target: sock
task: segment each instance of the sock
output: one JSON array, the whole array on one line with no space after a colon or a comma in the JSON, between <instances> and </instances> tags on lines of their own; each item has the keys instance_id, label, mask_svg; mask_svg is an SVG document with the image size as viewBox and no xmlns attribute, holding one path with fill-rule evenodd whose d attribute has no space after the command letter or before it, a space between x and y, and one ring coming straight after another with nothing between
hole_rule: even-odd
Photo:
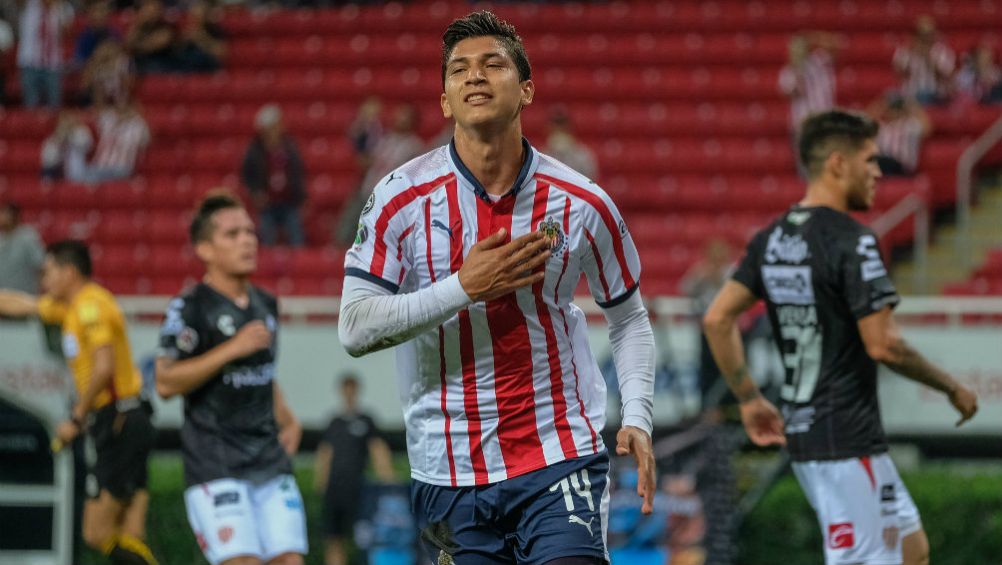
<instances>
[{"instance_id":1,"label":"sock","mask_svg":"<svg viewBox=\"0 0 1002 565\"><path fill-rule=\"evenodd\" d=\"M159 565L149 548L143 541L133 536L126 534L120 534L110 539L102 548L102 552L108 557L113 565Z\"/></svg>"}]
</instances>

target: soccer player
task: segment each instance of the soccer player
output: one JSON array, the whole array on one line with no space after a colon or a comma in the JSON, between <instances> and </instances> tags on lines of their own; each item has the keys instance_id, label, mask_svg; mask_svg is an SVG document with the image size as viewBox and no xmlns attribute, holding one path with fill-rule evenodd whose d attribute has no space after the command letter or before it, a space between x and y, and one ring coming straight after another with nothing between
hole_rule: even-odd
<instances>
[{"instance_id":1,"label":"soccer player","mask_svg":"<svg viewBox=\"0 0 1002 565\"><path fill-rule=\"evenodd\" d=\"M977 411L976 395L923 357L903 339L891 313L900 300L885 268L874 232L848 215L872 207L876 180L881 176L877 161L877 124L864 115L835 110L811 116L803 125L798 155L809 175L805 198L752 238L741 265L719 293L704 318L705 331L718 366L738 400L747 435L758 445L786 444L796 476L816 512L824 537L827 564L925 564L928 558L928 543L916 508L889 456L877 399L877 363L945 394L960 414L959 426ZM761 396L747 369L735 319L760 299L764 299L787 375L781 390L783 415Z\"/></svg>"},{"instance_id":2,"label":"soccer player","mask_svg":"<svg viewBox=\"0 0 1002 565\"><path fill-rule=\"evenodd\" d=\"M638 494L643 497L643 511L650 513L655 489L651 444L654 344L648 316L638 291L640 261L627 227L608 195L588 179L535 149L521 135L520 112L533 101L534 87L525 50L514 28L489 12L475 12L450 24L443 37L441 106L445 117L457 122L451 143L410 161L380 180L362 213L355 244L348 252L339 326L340 341L354 357L396 345L399 388L404 408L412 477L412 502L425 545L437 563L587 565L607 562L608 454L601 438L606 404L605 384L589 349L585 316L571 301L582 272L607 319L623 405L616 453L634 455L639 466Z\"/></svg>"},{"instance_id":3,"label":"soccer player","mask_svg":"<svg viewBox=\"0 0 1002 565\"><path fill-rule=\"evenodd\" d=\"M290 455L297 450L302 429L285 402L275 378L278 314L276 298L248 282L256 267L257 241L253 221L237 199L225 193L212 193L204 199L190 224L190 236L197 255L207 268L203 281L170 301L160 333L161 350L156 361L156 390L165 398L183 394L185 418L181 433L186 485L185 502L190 525L207 560L213 565L302 565L307 546L303 501L292 474Z\"/></svg>"},{"instance_id":4,"label":"soccer player","mask_svg":"<svg viewBox=\"0 0 1002 565\"><path fill-rule=\"evenodd\" d=\"M370 458L379 481L391 484L394 480L391 451L370 416L360 411L357 400L360 383L356 376L349 373L340 379L340 389L342 401L342 411L332 419L321 439L316 452L314 471L315 491L323 495L324 504L325 550L325 565L347 565L347 540L352 537L358 516L358 511L366 484L364 473Z\"/></svg>"},{"instance_id":5,"label":"soccer player","mask_svg":"<svg viewBox=\"0 0 1002 565\"><path fill-rule=\"evenodd\" d=\"M47 293L39 298L16 291L0 291L0 314L12 316L37 316L46 323L62 325L62 351L73 374L78 395L69 420L58 425L53 446L57 449L69 444L86 431L96 450L96 461L90 470L88 484L96 484L96 492L89 492L83 515L82 536L88 545L107 556L114 565L149 565L157 563L145 542L145 524L149 498L147 490L147 460L155 439L149 413L140 398L142 383L140 373L133 363L123 315L112 294L91 280L92 264L88 248L83 242L67 240L49 245L44 258L42 284Z\"/></svg>"}]
</instances>

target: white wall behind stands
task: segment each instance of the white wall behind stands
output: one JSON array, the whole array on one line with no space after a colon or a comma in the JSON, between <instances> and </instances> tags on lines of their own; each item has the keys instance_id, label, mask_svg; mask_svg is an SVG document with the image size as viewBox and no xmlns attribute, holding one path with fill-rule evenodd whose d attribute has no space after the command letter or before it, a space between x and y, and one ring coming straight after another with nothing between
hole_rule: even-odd
<instances>
[{"instance_id":1,"label":"white wall behind stands","mask_svg":"<svg viewBox=\"0 0 1002 565\"><path fill-rule=\"evenodd\" d=\"M886 371L881 375L880 392L885 428L890 434L931 434L1002 435L1002 315L993 323L963 323L962 314L993 312L1002 314L1002 301L936 298L906 298L900 309L904 334L917 348L980 393L980 411L974 421L955 429L956 414L943 396ZM322 429L340 404L335 385L337 376L351 370L362 378L361 403L385 429L400 429L404 425L395 380L395 359L391 350L356 359L348 356L338 342L336 322L306 322L300 315L336 312L337 300L285 300L281 308L293 317L282 325L279 343L278 379L293 409L307 428ZM699 328L688 315L688 302L677 299L657 299L651 302L660 366L656 385L655 424L668 425L698 413L700 400L696 369L699 356ZM40 327L34 323L1 323L0 328L0 394L16 394L50 406L68 405L67 378L60 378L43 351ZM131 316L144 315L130 322L130 339L137 364L148 366L157 347L158 323L147 321L150 313L162 312L167 299L122 299L123 307ZM783 378L778 356L772 346L761 340L752 346L749 357L755 376L763 381ZM156 400L156 424L162 428L179 427L183 413L180 399ZM612 365L604 321L599 314L590 327L590 340L597 360ZM618 423L618 403L614 384L610 385L609 425ZM911 314L940 314L937 322L916 324Z\"/></svg>"}]
</instances>

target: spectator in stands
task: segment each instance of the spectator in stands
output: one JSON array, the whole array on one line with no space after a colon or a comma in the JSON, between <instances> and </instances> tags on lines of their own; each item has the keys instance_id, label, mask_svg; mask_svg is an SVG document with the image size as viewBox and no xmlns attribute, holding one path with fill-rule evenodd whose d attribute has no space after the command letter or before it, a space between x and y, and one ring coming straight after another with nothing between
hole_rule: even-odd
<instances>
[{"instance_id":1,"label":"spectator in stands","mask_svg":"<svg viewBox=\"0 0 1002 565\"><path fill-rule=\"evenodd\" d=\"M66 178L74 181L81 182L85 179L87 168L87 157L93 146L93 138L90 130L82 119L77 110L69 109L63 109L60 114L55 131L43 141L40 158L42 179L51 181Z\"/></svg>"},{"instance_id":2,"label":"spectator in stands","mask_svg":"<svg viewBox=\"0 0 1002 565\"><path fill-rule=\"evenodd\" d=\"M74 51L74 66L81 69L87 64L95 50L103 43L109 40L116 41L121 41L121 33L110 24L111 5L108 0L93 0L87 8L85 25L76 39Z\"/></svg>"},{"instance_id":3,"label":"spectator in stands","mask_svg":"<svg viewBox=\"0 0 1002 565\"><path fill-rule=\"evenodd\" d=\"M29 108L38 107L44 98L48 107L53 110L58 110L62 103L62 77L64 64L62 47L65 34L73 20L73 10L69 3L64 0L27 0L20 14L17 61L20 72L24 105Z\"/></svg>"},{"instance_id":4,"label":"spectator in stands","mask_svg":"<svg viewBox=\"0 0 1002 565\"><path fill-rule=\"evenodd\" d=\"M368 96L360 106L357 114L348 129L348 135L356 155L357 166L364 176L371 165L372 155L376 145L383 134L383 128L380 118L382 107L380 99L375 96Z\"/></svg>"},{"instance_id":5,"label":"spectator in stands","mask_svg":"<svg viewBox=\"0 0 1002 565\"><path fill-rule=\"evenodd\" d=\"M270 246L277 244L279 228L284 231L285 241L289 246L302 247L305 243L300 209L306 197L305 168L295 141L286 133L280 108L272 103L259 109L255 119L256 135L249 145L244 158L241 170L242 180L249 192L254 206L260 217L260 240L263 245Z\"/></svg>"},{"instance_id":6,"label":"spectator in stands","mask_svg":"<svg viewBox=\"0 0 1002 565\"><path fill-rule=\"evenodd\" d=\"M380 482L389 483L395 482L391 452L387 444L381 437L372 418L359 410L358 402L359 380L355 375L349 374L341 378L340 387L342 401L341 412L332 419L318 446L315 459L314 480L315 491L324 497L324 533L326 538L325 565L347 565L347 541L353 538L354 528L365 484L364 472L370 459Z\"/></svg>"},{"instance_id":7,"label":"spectator in stands","mask_svg":"<svg viewBox=\"0 0 1002 565\"><path fill-rule=\"evenodd\" d=\"M1002 72L996 62L993 47L988 41L982 41L969 53L964 55L961 66L955 78L955 94L958 102L962 104L973 103L993 103L1002 101Z\"/></svg>"},{"instance_id":8,"label":"spectator in stands","mask_svg":"<svg viewBox=\"0 0 1002 565\"><path fill-rule=\"evenodd\" d=\"M836 76L834 70L834 53L844 44L844 40L836 35L820 32L794 35L789 41L788 50L789 61L780 72L778 79L778 85L782 93L790 99L790 127L795 148L801 122L809 115L831 109L835 106L836 92Z\"/></svg>"},{"instance_id":9,"label":"spectator in stands","mask_svg":"<svg viewBox=\"0 0 1002 565\"><path fill-rule=\"evenodd\" d=\"M133 55L137 69L140 74L164 72L170 72L176 69L177 64L176 51L178 44L178 34L174 25L166 18L161 0L142 0L136 13L135 19L127 34L126 43L127 48Z\"/></svg>"},{"instance_id":10,"label":"spectator in stands","mask_svg":"<svg viewBox=\"0 0 1002 565\"><path fill-rule=\"evenodd\" d=\"M354 238L357 231L358 218L373 189L380 180L401 165L423 153L425 149L425 142L416 134L420 115L414 105L405 103L395 109L391 131L380 136L371 153L370 165L354 198L346 203L342 211L336 234L337 243L348 245Z\"/></svg>"},{"instance_id":11,"label":"spectator in stands","mask_svg":"<svg viewBox=\"0 0 1002 565\"><path fill-rule=\"evenodd\" d=\"M212 0L197 0L189 7L187 23L182 34L179 56L179 70L187 72L213 72L220 69L226 53L225 32L220 23L222 11Z\"/></svg>"},{"instance_id":12,"label":"spectator in stands","mask_svg":"<svg viewBox=\"0 0 1002 565\"><path fill-rule=\"evenodd\" d=\"M550 129L544 152L569 166L583 175L591 179L597 179L598 171L596 160L594 154L588 146L578 140L573 133L571 121L569 116L564 110L559 110L552 113L549 122Z\"/></svg>"},{"instance_id":13,"label":"spectator in stands","mask_svg":"<svg viewBox=\"0 0 1002 565\"><path fill-rule=\"evenodd\" d=\"M0 288L12 289L31 294L37 294L39 290L39 277L45 255L45 251L38 233L33 226L20 223L20 207L13 202L8 201L0 204Z\"/></svg>"},{"instance_id":14,"label":"spectator in stands","mask_svg":"<svg viewBox=\"0 0 1002 565\"><path fill-rule=\"evenodd\" d=\"M9 71L7 61L9 51L15 46L15 39L12 27L0 14L0 109L6 102L6 79Z\"/></svg>"},{"instance_id":15,"label":"spectator in stands","mask_svg":"<svg viewBox=\"0 0 1002 565\"><path fill-rule=\"evenodd\" d=\"M120 106L128 103L135 80L133 63L121 44L113 40L109 40L100 44L94 51L81 75L80 84L84 105L93 104L99 111L107 106Z\"/></svg>"},{"instance_id":16,"label":"spectator in stands","mask_svg":"<svg viewBox=\"0 0 1002 565\"><path fill-rule=\"evenodd\" d=\"M898 47L893 56L893 66L902 79L902 93L913 98L922 104L937 104L943 102L949 97L950 83L955 66L955 53L950 47L940 40L935 22L931 16L924 15L917 19L910 45Z\"/></svg>"},{"instance_id":17,"label":"spectator in stands","mask_svg":"<svg viewBox=\"0 0 1002 565\"><path fill-rule=\"evenodd\" d=\"M932 126L927 114L916 101L896 93L892 93L878 100L869 107L868 113L880 122L880 128L876 141L879 151L878 160L882 174L886 176L909 176L915 173L918 167L922 142L931 132Z\"/></svg>"},{"instance_id":18,"label":"spectator in stands","mask_svg":"<svg viewBox=\"0 0 1002 565\"><path fill-rule=\"evenodd\" d=\"M101 111L98 117L98 141L93 160L86 170L81 181L91 184L124 179L131 177L138 162L152 138L146 122L136 105L130 101Z\"/></svg>"}]
</instances>

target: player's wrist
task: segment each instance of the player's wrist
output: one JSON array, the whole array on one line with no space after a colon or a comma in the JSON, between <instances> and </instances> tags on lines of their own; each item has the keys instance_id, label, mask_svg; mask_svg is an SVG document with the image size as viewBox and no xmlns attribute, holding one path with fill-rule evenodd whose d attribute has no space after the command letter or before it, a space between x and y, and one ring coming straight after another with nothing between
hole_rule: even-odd
<instances>
[{"instance_id":1,"label":"player's wrist","mask_svg":"<svg viewBox=\"0 0 1002 565\"><path fill-rule=\"evenodd\" d=\"M758 388L753 386L735 393L735 396L740 404L743 405L759 400L762 396Z\"/></svg>"}]
</instances>

